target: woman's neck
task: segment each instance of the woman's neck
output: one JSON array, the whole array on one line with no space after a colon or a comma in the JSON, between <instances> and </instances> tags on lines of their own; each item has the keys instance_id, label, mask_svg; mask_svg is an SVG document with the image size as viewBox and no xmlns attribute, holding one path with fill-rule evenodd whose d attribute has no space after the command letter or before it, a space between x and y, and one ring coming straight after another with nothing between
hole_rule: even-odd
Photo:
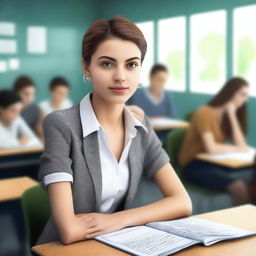
<instances>
[{"instance_id":1,"label":"woman's neck","mask_svg":"<svg viewBox=\"0 0 256 256\"><path fill-rule=\"evenodd\" d=\"M61 107L61 102L57 102L53 100L50 102L51 107L54 109L60 109Z\"/></svg>"},{"instance_id":2,"label":"woman's neck","mask_svg":"<svg viewBox=\"0 0 256 256\"><path fill-rule=\"evenodd\" d=\"M124 104L112 104L106 101L94 92L92 95L92 101L91 99L93 109L98 120L102 127L106 130L114 130L117 128L123 127L124 123L123 114Z\"/></svg>"},{"instance_id":3,"label":"woman's neck","mask_svg":"<svg viewBox=\"0 0 256 256\"><path fill-rule=\"evenodd\" d=\"M0 121L3 126L7 128L9 127L11 122L9 122L5 120L0 116Z\"/></svg>"},{"instance_id":4,"label":"woman's neck","mask_svg":"<svg viewBox=\"0 0 256 256\"><path fill-rule=\"evenodd\" d=\"M149 88L149 90L153 98L155 98L157 100L161 98L161 91L154 89L155 88L151 85Z\"/></svg>"}]
</instances>

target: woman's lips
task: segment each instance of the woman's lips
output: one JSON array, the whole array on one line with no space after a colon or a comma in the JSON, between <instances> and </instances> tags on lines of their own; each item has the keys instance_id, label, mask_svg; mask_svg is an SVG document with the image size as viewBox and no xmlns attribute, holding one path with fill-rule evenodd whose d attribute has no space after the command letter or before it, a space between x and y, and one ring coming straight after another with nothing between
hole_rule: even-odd
<instances>
[{"instance_id":1,"label":"woman's lips","mask_svg":"<svg viewBox=\"0 0 256 256\"><path fill-rule=\"evenodd\" d=\"M128 87L109 87L110 90L116 93L123 93L130 88Z\"/></svg>"}]
</instances>

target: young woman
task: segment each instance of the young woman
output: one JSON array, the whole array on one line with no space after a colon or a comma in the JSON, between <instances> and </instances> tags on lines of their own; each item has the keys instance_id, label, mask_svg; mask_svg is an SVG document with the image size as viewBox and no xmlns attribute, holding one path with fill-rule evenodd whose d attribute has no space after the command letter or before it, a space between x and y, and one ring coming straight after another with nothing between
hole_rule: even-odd
<instances>
[{"instance_id":1,"label":"young woman","mask_svg":"<svg viewBox=\"0 0 256 256\"><path fill-rule=\"evenodd\" d=\"M227 191L233 199L234 205L245 203L249 201L249 197L247 184L242 180L233 175L238 174L240 170L234 170L198 160L196 160L196 154L204 152L215 154L240 151L246 151L248 148L245 137L247 129L247 108L248 92L249 88L248 84L244 79L236 77L229 80L220 91L207 105L202 107L194 114L189 128L182 146L180 154L180 162L184 167L184 177L189 181L200 186L221 191ZM250 177L251 170L247 170ZM232 143L226 144L229 139ZM245 173L245 170L239 174Z\"/></svg>"},{"instance_id":2,"label":"young woman","mask_svg":"<svg viewBox=\"0 0 256 256\"><path fill-rule=\"evenodd\" d=\"M70 86L68 82L65 78L61 77L56 77L51 80L49 87L49 90L51 95L51 99L50 100L46 100L40 103L40 106L44 114L46 115L52 112L52 111L66 109L72 107L73 103L68 99L68 97Z\"/></svg>"},{"instance_id":3,"label":"young woman","mask_svg":"<svg viewBox=\"0 0 256 256\"><path fill-rule=\"evenodd\" d=\"M142 33L135 24L119 15L111 19L101 19L92 24L84 36L82 44L82 65L85 76L92 80L93 92L85 96L80 103L67 110L56 111L48 115L44 121L45 141L45 150L41 158L40 175L43 186L47 188L51 206L52 214L37 242L39 244L59 240L66 244L81 240L93 238L99 235L118 230L128 226L141 225L151 221L165 220L191 215L191 201L183 186L171 166L168 158L146 117L139 122L124 104L138 88L141 67L146 51L146 42ZM142 176L154 177L165 198L154 203L137 208L131 209L132 204Z\"/></svg>"},{"instance_id":4,"label":"young woman","mask_svg":"<svg viewBox=\"0 0 256 256\"><path fill-rule=\"evenodd\" d=\"M0 149L15 148L33 146L42 146L42 145L35 135L25 122L20 116L22 108L22 102L20 97L14 92L10 90L1 90L0 93Z\"/></svg>"},{"instance_id":5,"label":"young woman","mask_svg":"<svg viewBox=\"0 0 256 256\"><path fill-rule=\"evenodd\" d=\"M31 78L27 76L19 76L14 83L13 88L15 92L19 95L22 101L23 105L22 111L21 112L21 116L24 120L42 141L43 139L43 133L42 126L43 114L38 105L34 103L35 99L36 89L35 85Z\"/></svg>"}]
</instances>

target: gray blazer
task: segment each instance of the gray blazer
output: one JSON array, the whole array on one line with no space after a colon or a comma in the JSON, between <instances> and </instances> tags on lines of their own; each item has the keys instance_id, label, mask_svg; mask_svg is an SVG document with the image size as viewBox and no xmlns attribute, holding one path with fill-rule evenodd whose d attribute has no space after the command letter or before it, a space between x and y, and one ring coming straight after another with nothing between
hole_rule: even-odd
<instances>
[{"instance_id":1,"label":"gray blazer","mask_svg":"<svg viewBox=\"0 0 256 256\"><path fill-rule=\"evenodd\" d=\"M71 184L74 208L76 214L82 213L99 212L102 192L102 183L101 168L99 150L97 135L97 131L83 138L81 121L79 111L79 105L76 105L71 108L50 113L44 120L45 148L40 160L39 178L42 182L43 177L49 174L59 172L67 172L73 176L73 183ZM130 175L128 190L123 201L120 205L117 211L131 208L137 190L142 177L142 175L148 178L152 177L158 170L170 160L167 154L162 148L162 144L156 135L147 117L142 122L148 130L148 133L142 127L137 126L137 133L131 144L128 159ZM36 245L60 240L58 233L51 215L36 243Z\"/></svg>"}]
</instances>

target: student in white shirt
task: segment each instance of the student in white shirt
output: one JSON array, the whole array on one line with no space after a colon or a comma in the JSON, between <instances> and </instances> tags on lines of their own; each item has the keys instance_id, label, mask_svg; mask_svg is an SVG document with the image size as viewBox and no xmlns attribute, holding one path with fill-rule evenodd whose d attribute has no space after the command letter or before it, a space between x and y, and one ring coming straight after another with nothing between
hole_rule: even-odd
<instances>
[{"instance_id":1,"label":"student in white shirt","mask_svg":"<svg viewBox=\"0 0 256 256\"><path fill-rule=\"evenodd\" d=\"M51 80L49 88L51 96L50 100L46 100L40 103L40 106L45 115L46 115L52 112L52 111L66 109L72 107L73 103L68 99L68 95L70 87L69 83L68 82L65 78L61 77L56 77Z\"/></svg>"},{"instance_id":2,"label":"student in white shirt","mask_svg":"<svg viewBox=\"0 0 256 256\"><path fill-rule=\"evenodd\" d=\"M21 111L23 106L22 107L22 102L20 97L14 92L10 90L2 90L0 93L0 149L14 148L34 146L42 146L41 142L38 139L22 118L20 116Z\"/></svg>"},{"instance_id":3,"label":"student in white shirt","mask_svg":"<svg viewBox=\"0 0 256 256\"><path fill-rule=\"evenodd\" d=\"M43 136L42 121L44 116L41 109L39 108L38 104L35 103L36 91L36 87L34 81L29 77L25 75L23 75L18 77L15 81L13 86L13 90L20 96L23 104L23 108L21 114L21 116L29 127L33 130L38 137L43 141Z\"/></svg>"}]
</instances>

